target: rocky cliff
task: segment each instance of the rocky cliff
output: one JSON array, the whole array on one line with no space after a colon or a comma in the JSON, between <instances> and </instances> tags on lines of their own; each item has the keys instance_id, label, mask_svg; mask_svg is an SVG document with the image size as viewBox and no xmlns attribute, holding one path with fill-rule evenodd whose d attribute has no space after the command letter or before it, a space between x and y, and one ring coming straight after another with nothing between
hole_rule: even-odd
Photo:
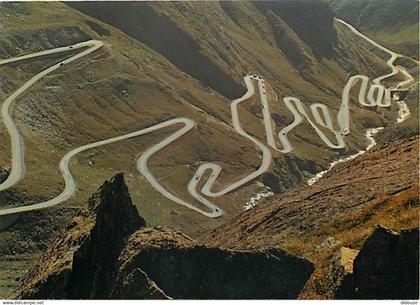
<instances>
[{"instance_id":1,"label":"rocky cliff","mask_svg":"<svg viewBox=\"0 0 420 305\"><path fill-rule=\"evenodd\" d=\"M102 299L111 298L134 299L170 298L195 299L285 298L296 298L313 271L313 265L306 260L289 254L277 248L256 251L228 250L200 244L182 233L164 228L147 228L132 203L122 175L118 174L111 180L106 182L88 201L87 206L78 213L47 250L37 261L23 280L21 286L14 295L15 298L27 298L56 299L65 298Z\"/></svg>"},{"instance_id":2,"label":"rocky cliff","mask_svg":"<svg viewBox=\"0 0 420 305\"><path fill-rule=\"evenodd\" d=\"M106 297L106 293L112 284L113 275L112 270L129 235L139 228L145 226L145 222L138 214L137 210L132 203L123 177L120 173L111 180L104 183L98 191L87 201L87 206L78 213L52 243L52 244L33 266L23 281L23 285L18 291L16 295L23 298L101 298Z\"/></svg>"},{"instance_id":3,"label":"rocky cliff","mask_svg":"<svg viewBox=\"0 0 420 305\"><path fill-rule=\"evenodd\" d=\"M146 228L138 231L131 236L119 259L118 266L119 271L117 284L112 296L127 298L138 298L136 291L142 287L134 280L139 273L144 273L168 296L178 299L243 299L280 298L285 299L296 298L312 271L312 264L278 249L269 249L257 251L235 251L222 249L199 244L182 234L178 232L162 228Z\"/></svg>"},{"instance_id":4,"label":"rocky cliff","mask_svg":"<svg viewBox=\"0 0 420 305\"><path fill-rule=\"evenodd\" d=\"M336 298L357 299L419 299L419 229L417 228L406 230L402 230L399 234L391 230L378 226L364 244L353 263L353 272L345 277L336 294Z\"/></svg>"}]
</instances>

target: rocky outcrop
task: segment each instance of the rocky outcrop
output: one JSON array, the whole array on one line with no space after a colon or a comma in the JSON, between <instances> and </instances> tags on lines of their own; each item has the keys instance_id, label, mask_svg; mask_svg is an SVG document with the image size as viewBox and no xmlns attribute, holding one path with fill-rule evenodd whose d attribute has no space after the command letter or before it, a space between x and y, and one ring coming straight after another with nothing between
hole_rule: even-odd
<instances>
[{"instance_id":1,"label":"rocky outcrop","mask_svg":"<svg viewBox=\"0 0 420 305\"><path fill-rule=\"evenodd\" d=\"M88 202L89 210L93 212L96 217L95 224L89 234L73 257L72 280L74 284L70 292L71 296L77 298L103 298L107 296L107 292L112 284L113 278L113 273L111 272L118 257L125 244L126 239L137 229L146 225L145 221L139 216L137 210L133 205L122 175L121 174L114 177L110 183L105 183L100 192L94 195Z\"/></svg>"},{"instance_id":2,"label":"rocky outcrop","mask_svg":"<svg viewBox=\"0 0 420 305\"><path fill-rule=\"evenodd\" d=\"M354 261L353 266L353 273L345 277L336 294L336 298L365 299L419 299L419 229L403 230L400 234L380 226L378 226L372 234L366 241Z\"/></svg>"},{"instance_id":3,"label":"rocky outcrop","mask_svg":"<svg viewBox=\"0 0 420 305\"><path fill-rule=\"evenodd\" d=\"M105 182L97 192L88 201L87 207L81 210L61 233L47 250L33 266L23 281L23 285L17 292L15 296L19 298L102 298L106 297L114 278L112 270L127 239L136 230L145 226L145 222L138 214L137 209L133 205L123 178L122 174L118 174L113 179Z\"/></svg>"},{"instance_id":4,"label":"rocky outcrop","mask_svg":"<svg viewBox=\"0 0 420 305\"><path fill-rule=\"evenodd\" d=\"M333 296L336 292L338 287L340 287L343 282L353 271L353 263L355 258L360 251L346 247L342 247L331 257L329 264L329 271L327 276L327 280L330 284L332 293L329 294Z\"/></svg>"},{"instance_id":5,"label":"rocky outcrop","mask_svg":"<svg viewBox=\"0 0 420 305\"><path fill-rule=\"evenodd\" d=\"M170 297L178 299L256 299L279 298L283 299L296 298L308 279L313 270L312 264L303 259L292 256L279 249L272 249L261 251L234 251L211 247L197 243L181 233L162 228L147 228L138 231L132 235L119 259L119 270L117 288L112 296L116 297L135 298L137 291L141 288L143 280L139 283L134 280L139 273L143 279L145 274ZM127 283L123 294L120 290L121 283ZM134 295L128 294L127 291L133 291Z\"/></svg>"},{"instance_id":6,"label":"rocky outcrop","mask_svg":"<svg viewBox=\"0 0 420 305\"><path fill-rule=\"evenodd\" d=\"M164 228L147 228L132 203L122 175L120 174L105 183L89 200L86 208L80 211L29 271L14 297L23 298L58 299L62 298L83 299L166 299L171 298L194 299L292 298L297 297L313 271L313 265L307 260L291 255L279 249L256 250L254 251L228 250L200 244L180 232Z\"/></svg>"}]
</instances>

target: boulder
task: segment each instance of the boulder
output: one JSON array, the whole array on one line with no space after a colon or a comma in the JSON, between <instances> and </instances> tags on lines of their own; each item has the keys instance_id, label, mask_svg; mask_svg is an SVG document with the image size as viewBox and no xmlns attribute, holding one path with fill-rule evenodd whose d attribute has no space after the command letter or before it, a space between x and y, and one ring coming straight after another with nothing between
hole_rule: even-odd
<instances>
[{"instance_id":1,"label":"boulder","mask_svg":"<svg viewBox=\"0 0 420 305\"><path fill-rule=\"evenodd\" d=\"M353 273L345 277L337 292L335 297L341 299L419 299L419 229L402 230L399 234L393 231L380 226L377 226L373 233L366 241L358 254L354 260L353 267Z\"/></svg>"}]
</instances>

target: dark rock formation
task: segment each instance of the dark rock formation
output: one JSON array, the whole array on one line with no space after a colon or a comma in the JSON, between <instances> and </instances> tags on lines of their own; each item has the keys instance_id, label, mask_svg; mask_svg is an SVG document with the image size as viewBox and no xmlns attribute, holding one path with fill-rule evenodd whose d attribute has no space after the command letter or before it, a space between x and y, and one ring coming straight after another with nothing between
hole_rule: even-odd
<instances>
[{"instance_id":1,"label":"dark rock formation","mask_svg":"<svg viewBox=\"0 0 420 305\"><path fill-rule=\"evenodd\" d=\"M122 174L118 174L110 181L106 181L98 191L89 199L87 208L80 211L30 270L16 296L20 298L105 298L113 280L113 268L128 237L136 230L145 226L145 222L138 214L137 209L133 205L123 178Z\"/></svg>"},{"instance_id":2,"label":"dark rock formation","mask_svg":"<svg viewBox=\"0 0 420 305\"><path fill-rule=\"evenodd\" d=\"M345 278L341 286L336 293L336 298L365 299L419 299L419 229L404 230L399 234L385 228L378 226L373 233L366 241L354 261L353 268L353 273Z\"/></svg>"},{"instance_id":3,"label":"dark rock formation","mask_svg":"<svg viewBox=\"0 0 420 305\"><path fill-rule=\"evenodd\" d=\"M313 265L304 259L290 255L280 249L272 249L261 251L226 250L199 244L182 233L162 228L145 228L145 222L138 214L136 209L132 204L123 176L119 174L106 183L89 199L87 208L81 210L73 220L29 271L20 288L15 294L15 298L28 298L55 299L60 298L105 299L109 298L124 299L153 299L182 298L195 299L296 298L313 272Z\"/></svg>"},{"instance_id":4,"label":"dark rock formation","mask_svg":"<svg viewBox=\"0 0 420 305\"><path fill-rule=\"evenodd\" d=\"M281 250L273 249L262 251L234 251L200 245L181 233L161 228L147 228L138 231L132 235L119 259L119 270L118 281L131 284L127 285L134 293L141 288L142 282L138 283L130 279L142 271L170 297L178 299L256 299L279 298L283 299L296 298L314 270L312 264L303 259L292 256ZM116 293L115 297L135 298L135 295ZM117 282L117 287L122 286Z\"/></svg>"},{"instance_id":5,"label":"dark rock formation","mask_svg":"<svg viewBox=\"0 0 420 305\"><path fill-rule=\"evenodd\" d=\"M73 257L73 267L71 280L73 284L69 292L71 297L80 298L103 298L107 297L107 292L112 284L113 276L112 270L120 253L124 246L127 238L137 229L146 225L145 221L139 216L137 210L133 205L122 175L120 174L112 179L110 183L106 182L98 193L93 196L88 202L89 210L94 212L96 216L96 222L90 233Z\"/></svg>"}]
</instances>

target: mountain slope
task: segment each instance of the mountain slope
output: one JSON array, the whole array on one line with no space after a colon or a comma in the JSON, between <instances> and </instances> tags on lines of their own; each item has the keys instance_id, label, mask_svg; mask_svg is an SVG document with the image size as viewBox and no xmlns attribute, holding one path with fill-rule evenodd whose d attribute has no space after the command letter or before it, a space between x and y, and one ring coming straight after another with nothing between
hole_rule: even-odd
<instances>
[{"instance_id":1,"label":"mountain slope","mask_svg":"<svg viewBox=\"0 0 420 305\"><path fill-rule=\"evenodd\" d=\"M419 209L418 204L418 175L413 170L417 165L419 138L415 137L385 144L370 152L340 166L313 185L266 200L252 210L242 213L230 222L209 233L205 241L221 247L258 249L279 246L313 261L316 267L316 271L301 297L308 298L333 297L335 287L328 279L329 259L342 246L359 249L377 223L397 231L418 226Z\"/></svg>"},{"instance_id":2,"label":"mountain slope","mask_svg":"<svg viewBox=\"0 0 420 305\"><path fill-rule=\"evenodd\" d=\"M370 0L372 1L358 0L347 1L345 0L325 0L331 7L337 16L346 20L370 35L379 42L402 53L413 57L418 60L419 56L418 52L419 46L419 34L418 30L419 24L418 16L419 14L419 2L415 0Z\"/></svg>"},{"instance_id":3,"label":"mountain slope","mask_svg":"<svg viewBox=\"0 0 420 305\"><path fill-rule=\"evenodd\" d=\"M88 143L134 131L179 116L192 118L199 125L176 144L158 153L150 162L151 169L165 186L187 200L193 201L187 193L186 186L199 162L217 162L223 169L223 175L217 185L224 185L237 180L256 168L259 163L259 153L250 142L242 138L232 130L229 99L206 86L218 87L202 78L220 79L215 75L203 75L199 72L189 71L180 60L184 46L175 43L181 36L194 41L199 49L185 56L193 67L198 60L221 70L230 80L220 82L225 85L234 82L243 86L241 77L249 71L259 71L267 80L267 91L271 101L273 119L281 128L290 123L293 118L290 112L276 101L276 96L298 95L307 102L322 101L334 109L338 108L339 95L347 72L338 64L346 60L349 70L365 71L369 76L375 73L368 66L370 60L380 64L375 65L381 72L383 63L370 51L366 51L367 63L360 63L353 54L346 52L346 45L352 42L337 38L331 12L322 4L312 4L310 10L300 11L304 4L236 3L129 3L107 3L97 8L98 3L70 4L84 10L93 9L106 20L107 11L115 22L127 20L121 12L142 14L143 9L157 18L144 18L131 39L115 28L56 2L53 14L45 4L6 3L1 5L3 30L2 45L8 46L2 55L6 58L89 39L103 40L106 45L88 58L72 64L36 83L28 92L18 100L13 115L26 143L26 176L14 189L26 195L20 197L52 198L64 187L57 166L61 157L72 148ZM155 192L136 170L133 161L144 149L175 130L173 129L124 141L124 149L117 143L82 153L70 165L78 184L78 192L69 205L76 205L84 195L92 191L92 185L118 169L128 171L135 201L142 204L145 219L154 224L168 224L192 232L206 229L196 225L205 221L200 215L175 205ZM335 155L315 134L310 124L304 122L290 138L298 148L289 155L273 152L275 161L271 170L278 177L276 188L284 190L304 182L305 178L326 166ZM26 63L2 66L4 89L0 94L4 99L35 73L64 58L42 58ZM366 121L381 125L381 117L359 108L353 113L354 131L347 139L350 152L365 146L364 131ZM241 120L247 131L265 141L259 98L253 98L240 109ZM259 188L254 185L220 199L215 199L229 218L243 209L243 203ZM316 10L326 18L318 27L310 27L307 33L301 25L284 18L284 9L303 17ZM159 37L153 22L169 24L161 29L177 57L172 59L166 52L158 38L153 46L151 37ZM276 35L286 36L294 42L304 62L293 62L287 55L287 48ZM315 45L310 36L323 29L327 36L319 45ZM9 140L3 125L1 127L2 140L0 144L4 152L8 152ZM253 15L256 31L248 31L249 25L243 21ZM10 155L2 153L0 163L4 166L9 163ZM34 187L35 177L40 177L45 188ZM392 118L393 110L382 113L384 118ZM287 174L290 168L294 169L293 180ZM24 24L16 23L19 19L25 20ZM175 27L178 34L171 35ZM230 51L226 54L226 46L230 46ZM337 153L348 153L345 149Z\"/></svg>"},{"instance_id":4,"label":"mountain slope","mask_svg":"<svg viewBox=\"0 0 420 305\"><path fill-rule=\"evenodd\" d=\"M198 79L211 88L231 98L236 94L208 79L219 79L213 70L222 71L229 79L222 78L222 83L233 90L237 86L230 86L231 82L241 84L241 77L250 71L263 75L268 85L272 119L279 129L292 122L293 117L281 101L284 96L295 96L301 98L306 105L319 101L330 107L334 117L341 101L342 89L349 75L361 73L372 77L388 73L383 59L377 56L371 47L352 41L348 30L335 24L332 11L320 1L257 1L253 2L172 2L154 3L150 2L68 3L72 7L113 25L167 58L180 69ZM296 182L303 181L304 172L314 173L322 166L326 166L326 158L335 158L337 154L347 154L347 149L333 153L315 134L311 126L305 122L291 136L292 141L299 148L289 154L291 157L273 152L278 167L273 170L278 173L287 170L286 163L297 169ZM380 117L365 109L354 106L352 113L352 132L346 139L349 151L365 147L364 128L369 125L381 125L390 123L395 119L396 108L380 112ZM259 105L249 103L241 115L241 120L247 124L247 130L261 139L265 137L261 128L261 109ZM188 42L194 41L193 45L178 41ZM285 177L280 177L278 181L284 181ZM312 166L301 167L304 163ZM278 188L284 190L284 184Z\"/></svg>"},{"instance_id":5,"label":"mountain slope","mask_svg":"<svg viewBox=\"0 0 420 305\"><path fill-rule=\"evenodd\" d=\"M5 45L14 45L2 56L9 57L64 45L92 38L103 40L108 44L92 56L52 75L35 85L18 102L13 114L26 143L26 177L15 187L18 192L30 193L34 197L51 198L63 189L62 179L58 169L59 160L69 150L84 144L137 130L177 116L186 116L196 121L200 127L193 130L187 138L181 140L177 146L151 160L155 172L167 183L177 186L185 179L179 191L182 196L196 163L204 158L210 161L223 160L225 155L234 155L239 147L247 150L229 161L236 168L225 166L227 180L239 170L244 173L257 164L258 154L251 145L234 133L227 125L230 121L226 98L205 88L192 78L178 70L165 59L146 47L132 40L117 30L93 20L57 3L55 12L53 16L46 5L2 4L6 18L1 20L8 35L1 36ZM84 196L91 188L91 184L116 170L108 164L117 164L117 168L126 169L133 177L130 182L136 190L134 197L138 198L140 192L151 194L148 211L146 217L153 223L169 223L175 205L157 195L138 173L134 166L135 157L147 147L171 133L175 128L159 131L152 135L124 141L124 149L120 148L119 143L83 153L71 166L79 185L79 195ZM7 85L1 95L4 99L27 79L46 67L52 62L60 60L47 58L14 66L3 66L3 82ZM2 145L1 164L6 165L10 161L8 135L2 124ZM42 177L43 188L34 187L36 177ZM102 27L102 37L91 28L92 24ZM17 29L16 18L23 18L27 21ZM183 213L175 211L182 218L186 214L195 215L182 207ZM178 173L175 179L170 180L175 167ZM156 199L163 204L156 210ZM20 7L26 7L25 15L20 11ZM39 23L40 18L47 21L43 24ZM73 202L77 202L82 197L76 197ZM220 138L232 140L220 142ZM189 223L177 219L177 223ZM171 160L164 164L161 159Z\"/></svg>"}]
</instances>

